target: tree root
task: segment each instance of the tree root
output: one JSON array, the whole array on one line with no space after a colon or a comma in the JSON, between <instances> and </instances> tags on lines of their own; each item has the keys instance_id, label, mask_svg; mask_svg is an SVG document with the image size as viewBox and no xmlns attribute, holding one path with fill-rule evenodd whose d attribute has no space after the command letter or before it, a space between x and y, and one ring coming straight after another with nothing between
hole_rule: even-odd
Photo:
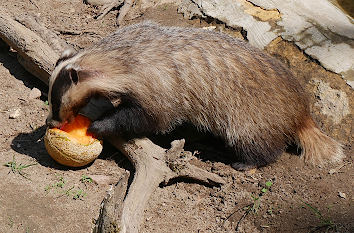
<instances>
[{"instance_id":1,"label":"tree root","mask_svg":"<svg viewBox=\"0 0 354 233\"><path fill-rule=\"evenodd\" d=\"M139 232L140 226L143 220L143 213L150 197L154 191L161 183L167 184L172 180L178 178L189 178L211 186L224 184L224 180L217 175L204 170L188 163L193 153L183 150L184 144L184 140L176 140L171 143L171 149L167 150L155 144L147 138L134 139L127 142L117 138L111 138L109 141L117 148L128 157L136 169L134 178L124 199L122 197L122 187L126 187L128 180L127 178L121 179L110 193L108 199L102 204L101 213L94 232L110 232L114 229L120 232L128 232L130 233ZM119 209L112 207L119 206ZM116 200L120 201L119 205Z\"/></svg>"}]
</instances>

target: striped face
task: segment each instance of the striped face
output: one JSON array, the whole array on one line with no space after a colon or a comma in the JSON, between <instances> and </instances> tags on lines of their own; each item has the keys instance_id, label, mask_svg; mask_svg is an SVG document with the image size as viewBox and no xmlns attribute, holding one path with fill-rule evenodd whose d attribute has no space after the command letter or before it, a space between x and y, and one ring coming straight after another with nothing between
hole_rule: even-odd
<instances>
[{"instance_id":1,"label":"striped face","mask_svg":"<svg viewBox=\"0 0 354 233\"><path fill-rule=\"evenodd\" d=\"M47 124L52 127L57 127L61 124L59 123L63 123L68 119L61 114L61 110L64 104L63 102L63 98L67 92L74 83L75 78L76 77L76 72L72 69L68 69L65 67L59 71L58 75L55 79L50 87L48 98L49 101L50 111L49 115L47 119Z\"/></svg>"},{"instance_id":2,"label":"striped face","mask_svg":"<svg viewBox=\"0 0 354 233\"><path fill-rule=\"evenodd\" d=\"M82 52L67 58L63 60L59 59L56 67L49 81L49 87L48 100L50 108L50 111L46 122L49 127L59 127L64 123L72 121L82 108L89 102L90 98L96 95L102 94L99 88L100 82L98 77L102 77L101 73L96 70L90 69L85 69L82 64L82 59L85 55L85 52Z\"/></svg>"},{"instance_id":3,"label":"striped face","mask_svg":"<svg viewBox=\"0 0 354 233\"><path fill-rule=\"evenodd\" d=\"M66 95L73 85L77 85L78 81L78 72L77 74L78 67L74 66L76 58L75 51L71 50L66 50L59 59L49 81L49 86L48 99L50 110L49 114L47 118L46 122L49 127L60 127L60 125L71 119L73 114L63 114L63 110L67 104L68 99Z\"/></svg>"}]
</instances>

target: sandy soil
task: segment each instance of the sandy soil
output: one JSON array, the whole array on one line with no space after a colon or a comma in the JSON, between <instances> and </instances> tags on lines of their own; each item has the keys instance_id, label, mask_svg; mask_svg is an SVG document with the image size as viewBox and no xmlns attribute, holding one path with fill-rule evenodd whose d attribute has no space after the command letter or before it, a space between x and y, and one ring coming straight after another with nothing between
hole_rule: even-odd
<instances>
[{"instance_id":1,"label":"sandy soil","mask_svg":"<svg viewBox=\"0 0 354 233\"><path fill-rule=\"evenodd\" d=\"M352 105L354 96L352 91L339 76L325 70L316 62L307 57L295 46L291 43L279 40L268 46L267 51L285 62L299 78L311 95L312 112L319 126L329 135L342 142L345 146L347 157L342 165L332 165L321 169L303 165L299 158L290 151L282 156L278 162L263 168L246 172L235 171L229 165L231 161L223 148L217 145L210 145L203 139L188 145L188 149L201 151L194 163L223 177L227 182L224 186L211 188L187 181L177 182L168 186L158 188L152 197L146 210L142 232L235 232L236 228L240 232L319 232L354 232L354 199L353 195L354 179L352 150L353 136L353 110L337 124L329 117L322 115L320 106L315 104L318 98L315 79L328 83L332 88L343 90ZM96 161L86 167L78 169L71 169L58 165L46 153L42 138L45 131L45 119L48 112L46 97L47 88L22 68L17 61L15 53L0 47L0 210L0 232L90 232L98 215L99 206L106 192L125 170L132 170L129 162L106 143L104 152ZM0 9L14 15L24 12L38 16L44 25L50 29L60 32L60 36L78 48L82 48L98 40L116 29L115 22L117 11L113 11L101 20L93 19L99 9L83 4L80 0L35 0L23 1L9 0L0 2ZM167 25L202 27L216 25L218 29L240 38L242 33L228 29L212 21L186 20L177 13L176 7L169 5L163 5L152 8L141 14L129 16L126 25L148 19ZM42 94L40 99L30 99L30 93L32 88L39 88ZM21 170L13 169L4 165L15 162L16 166L34 164ZM18 110L19 116L12 120L10 115ZM271 181L271 187L266 186L266 181ZM93 177L93 182L87 179L84 177Z\"/></svg>"}]
</instances>

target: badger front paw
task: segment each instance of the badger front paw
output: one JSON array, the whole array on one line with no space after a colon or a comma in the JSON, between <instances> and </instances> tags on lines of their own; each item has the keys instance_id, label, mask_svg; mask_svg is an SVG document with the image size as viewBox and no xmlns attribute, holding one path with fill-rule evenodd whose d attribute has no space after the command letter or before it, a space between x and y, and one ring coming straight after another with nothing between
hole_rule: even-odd
<instances>
[{"instance_id":1,"label":"badger front paw","mask_svg":"<svg viewBox=\"0 0 354 233\"><path fill-rule=\"evenodd\" d=\"M90 127L88 128L88 132L89 132L93 134L98 137L101 137L112 136L116 134L115 129L115 124L114 120L110 119L105 119L101 120L97 120L91 123Z\"/></svg>"}]
</instances>

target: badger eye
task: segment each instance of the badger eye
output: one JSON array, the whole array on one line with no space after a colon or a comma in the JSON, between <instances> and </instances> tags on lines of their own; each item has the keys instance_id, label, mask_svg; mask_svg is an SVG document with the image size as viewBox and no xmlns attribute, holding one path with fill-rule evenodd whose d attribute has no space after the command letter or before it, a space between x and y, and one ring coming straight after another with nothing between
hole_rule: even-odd
<instances>
[{"instance_id":1,"label":"badger eye","mask_svg":"<svg viewBox=\"0 0 354 233\"><path fill-rule=\"evenodd\" d=\"M77 84L78 82L78 74L76 70L74 69L72 69L69 71L70 77L73 83Z\"/></svg>"}]
</instances>

